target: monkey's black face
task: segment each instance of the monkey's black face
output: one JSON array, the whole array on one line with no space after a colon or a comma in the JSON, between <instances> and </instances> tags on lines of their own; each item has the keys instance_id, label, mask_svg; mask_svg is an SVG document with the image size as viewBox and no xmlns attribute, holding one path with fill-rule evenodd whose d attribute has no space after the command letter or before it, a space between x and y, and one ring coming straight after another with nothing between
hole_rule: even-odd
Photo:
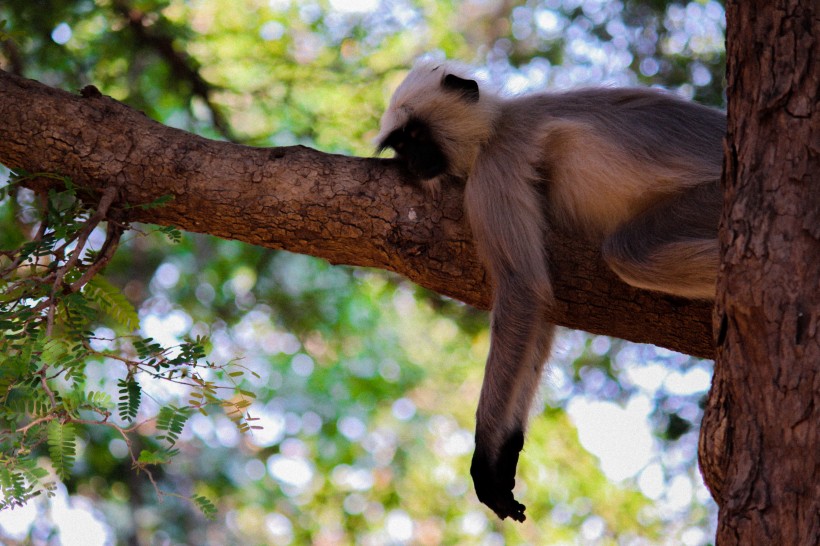
<instances>
[{"instance_id":1,"label":"monkey's black face","mask_svg":"<svg viewBox=\"0 0 820 546\"><path fill-rule=\"evenodd\" d=\"M412 118L402 127L394 130L379 144L379 151L389 148L394 150L398 159L405 163L410 173L423 180L428 180L436 177L444 173L448 166L447 159L438 144L433 140L430 129L426 124Z\"/></svg>"}]
</instances>

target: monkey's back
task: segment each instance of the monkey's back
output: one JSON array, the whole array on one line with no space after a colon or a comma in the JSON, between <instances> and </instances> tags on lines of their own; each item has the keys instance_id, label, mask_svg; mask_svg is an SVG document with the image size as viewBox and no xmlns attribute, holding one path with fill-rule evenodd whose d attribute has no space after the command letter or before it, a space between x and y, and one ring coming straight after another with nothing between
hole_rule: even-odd
<instances>
[{"instance_id":1,"label":"monkey's back","mask_svg":"<svg viewBox=\"0 0 820 546\"><path fill-rule=\"evenodd\" d=\"M664 197L701 184L718 184L722 166L722 141L726 124L725 115L720 111L680 99L665 92L640 88L599 88L529 95L503 100L493 144L504 143L530 156L537 154L547 184L548 202L556 220L571 225L578 225L593 234L609 234L628 218Z\"/></svg>"}]
</instances>

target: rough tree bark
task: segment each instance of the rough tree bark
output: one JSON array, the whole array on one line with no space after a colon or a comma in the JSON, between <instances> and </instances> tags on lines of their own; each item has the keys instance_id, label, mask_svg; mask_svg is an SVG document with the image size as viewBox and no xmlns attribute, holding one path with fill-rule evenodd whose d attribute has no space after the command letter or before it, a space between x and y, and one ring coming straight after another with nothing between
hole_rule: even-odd
<instances>
[{"instance_id":1,"label":"rough tree bark","mask_svg":"<svg viewBox=\"0 0 820 546\"><path fill-rule=\"evenodd\" d=\"M718 300L713 317L718 339L715 374L701 430L700 459L703 475L720 508L717 541L718 545L820 545L820 160L820 5L814 0L727 0L728 132L724 173L726 197L721 239L723 269L718 284Z\"/></svg>"},{"instance_id":2,"label":"rough tree bark","mask_svg":"<svg viewBox=\"0 0 820 546\"><path fill-rule=\"evenodd\" d=\"M329 155L306 148L254 148L209 140L164 126L90 88L76 96L0 71L0 163L31 172L55 172L71 177L76 183L96 191L115 185L122 203L143 204L169 194L175 198L166 206L144 210L135 207L123 212L129 220L169 225L267 247L318 256L332 262L392 270L425 287L484 309L490 305L490 284L472 249L470 234L463 220L460 188L448 188L439 203L431 203L416 186L404 182L394 161ZM547 319L566 326L662 346L710 359L713 355L710 305L637 290L619 282L601 261L598 251L566 234L557 234L551 248L558 303Z\"/></svg>"}]
</instances>

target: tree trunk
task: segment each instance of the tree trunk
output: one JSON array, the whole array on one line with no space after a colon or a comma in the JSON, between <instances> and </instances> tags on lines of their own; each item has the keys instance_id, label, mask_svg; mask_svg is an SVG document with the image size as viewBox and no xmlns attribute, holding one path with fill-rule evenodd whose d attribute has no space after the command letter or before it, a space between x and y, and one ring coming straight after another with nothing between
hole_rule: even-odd
<instances>
[{"instance_id":1,"label":"tree trunk","mask_svg":"<svg viewBox=\"0 0 820 546\"><path fill-rule=\"evenodd\" d=\"M726 198L721 234L722 268L714 317L718 348L714 378L701 431L700 464L707 483L720 508L717 545L820 545L820 160L820 117L817 98L820 94L820 9L816 0L728 0L727 9L728 135L724 174Z\"/></svg>"},{"instance_id":2,"label":"tree trunk","mask_svg":"<svg viewBox=\"0 0 820 546\"><path fill-rule=\"evenodd\" d=\"M425 287L486 310L490 302L490 283L474 252L471 237L463 218L461 188L448 187L436 203L404 180L394 161L328 155L308 148L254 148L209 140L164 126L88 87L77 96L0 71L0 163L25 171L63 174L94 194L114 185L119 191L124 219L167 225L258 245L318 256L332 262L392 270ZM643 291L625 285L603 264L599 250L569 234L557 234L549 241L557 303L546 318L557 324L656 345L707 358L712 358L711 305ZM168 195L174 198L163 206L150 208L134 207ZM43 184L54 184L55 180L43 178Z\"/></svg>"}]
</instances>

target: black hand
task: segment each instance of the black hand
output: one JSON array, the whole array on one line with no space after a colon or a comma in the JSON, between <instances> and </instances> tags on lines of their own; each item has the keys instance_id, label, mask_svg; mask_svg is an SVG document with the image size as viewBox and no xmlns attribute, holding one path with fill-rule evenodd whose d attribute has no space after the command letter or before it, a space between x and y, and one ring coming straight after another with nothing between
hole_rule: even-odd
<instances>
[{"instance_id":1,"label":"black hand","mask_svg":"<svg viewBox=\"0 0 820 546\"><path fill-rule=\"evenodd\" d=\"M479 500L493 510L502 520L509 517L522 523L526 518L524 514L525 506L515 500L512 492L515 482L515 474L520 451L523 447L524 436L522 430L517 430L506 439L500 450L497 460L493 462L477 437L476 450L473 457L470 471Z\"/></svg>"}]
</instances>

